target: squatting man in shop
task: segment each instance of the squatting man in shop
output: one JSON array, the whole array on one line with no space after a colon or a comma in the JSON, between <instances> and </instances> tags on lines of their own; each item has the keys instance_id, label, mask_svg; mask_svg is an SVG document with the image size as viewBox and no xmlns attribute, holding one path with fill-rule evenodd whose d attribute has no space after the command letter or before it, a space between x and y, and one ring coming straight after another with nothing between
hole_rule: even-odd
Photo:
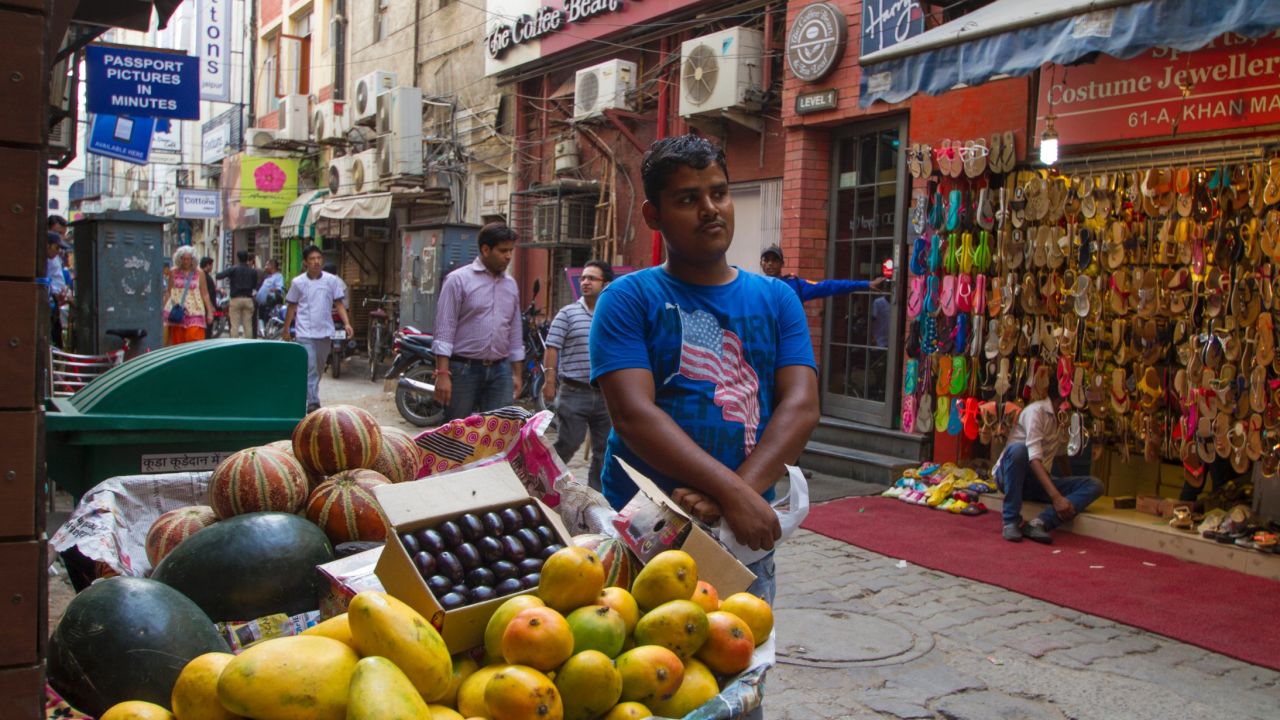
<instances>
[{"instance_id":1,"label":"squatting man in shop","mask_svg":"<svg viewBox=\"0 0 1280 720\"><path fill-rule=\"evenodd\" d=\"M613 279L612 267L602 261L591 260L585 263L580 276L581 298L561 309L551 323L547 336L544 360L546 379L543 389L544 398L549 403L555 402L559 391L559 399L556 404L559 428L554 448L562 460L567 462L582 444L589 428L591 437L591 461L587 484L599 491L605 444L612 427L604 398L599 389L590 384L589 338L594 311L599 294Z\"/></svg>"},{"instance_id":2,"label":"squatting man in shop","mask_svg":"<svg viewBox=\"0 0 1280 720\"><path fill-rule=\"evenodd\" d=\"M307 413L320 407L319 384L332 345L335 328L332 315L336 311L349 338L354 333L343 301L345 297L344 286L336 276L323 272L324 255L317 245L308 245L303 251L305 272L292 279L286 298L287 308L282 339L288 342L293 337L305 348L308 358L307 381Z\"/></svg>"},{"instance_id":3,"label":"squatting man in shop","mask_svg":"<svg viewBox=\"0 0 1280 720\"><path fill-rule=\"evenodd\" d=\"M724 152L702 137L688 135L655 141L642 161L645 222L663 236L667 258L665 264L626 275L610 285L597 302L590 338L591 374L603 391L614 427L607 445L602 476L603 493L614 508L622 508L638 490L617 461L622 459L645 474L680 504L705 521L723 520L740 543L754 550L772 550L782 531L770 502L787 463L798 457L819 419L816 368L806 319L797 294L781 282L730 266L725 257L734 236L734 213ZM758 578L749 590L772 603L775 587L773 552L748 565Z\"/></svg>"}]
</instances>

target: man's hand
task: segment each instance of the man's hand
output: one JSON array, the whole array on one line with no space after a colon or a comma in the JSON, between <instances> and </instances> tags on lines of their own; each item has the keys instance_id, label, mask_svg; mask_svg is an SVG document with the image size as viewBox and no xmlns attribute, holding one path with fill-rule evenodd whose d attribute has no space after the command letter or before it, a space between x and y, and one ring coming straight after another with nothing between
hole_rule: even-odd
<instances>
[{"instance_id":1,"label":"man's hand","mask_svg":"<svg viewBox=\"0 0 1280 720\"><path fill-rule=\"evenodd\" d=\"M781 528L776 514L771 506L758 494L748 491L736 493L722 504L723 518L728 524L738 542L747 546L754 550L772 550L775 542L781 537Z\"/></svg>"},{"instance_id":2,"label":"man's hand","mask_svg":"<svg viewBox=\"0 0 1280 720\"><path fill-rule=\"evenodd\" d=\"M514 400L520 397L523 387L523 380L522 373L517 372L513 372L513 394L512 399Z\"/></svg>"},{"instance_id":3,"label":"man's hand","mask_svg":"<svg viewBox=\"0 0 1280 720\"><path fill-rule=\"evenodd\" d=\"M446 407L450 405L452 390L451 375L437 373L434 378L434 384L435 388L434 399L442 405Z\"/></svg>"},{"instance_id":4,"label":"man's hand","mask_svg":"<svg viewBox=\"0 0 1280 720\"><path fill-rule=\"evenodd\" d=\"M281 341L288 342L292 341L292 337L290 333L287 328L282 330L281 337Z\"/></svg>"},{"instance_id":5,"label":"man's hand","mask_svg":"<svg viewBox=\"0 0 1280 720\"><path fill-rule=\"evenodd\" d=\"M344 328L347 338L350 339L354 336L354 331L352 326L348 323L344 323Z\"/></svg>"},{"instance_id":6,"label":"man's hand","mask_svg":"<svg viewBox=\"0 0 1280 720\"><path fill-rule=\"evenodd\" d=\"M556 395L556 380L554 376L546 375L543 390L543 398L548 403L553 403Z\"/></svg>"},{"instance_id":7,"label":"man's hand","mask_svg":"<svg viewBox=\"0 0 1280 720\"><path fill-rule=\"evenodd\" d=\"M1060 520L1064 522L1071 520L1075 514L1075 509L1068 499L1061 495L1056 495L1052 501L1052 505Z\"/></svg>"},{"instance_id":8,"label":"man's hand","mask_svg":"<svg viewBox=\"0 0 1280 720\"><path fill-rule=\"evenodd\" d=\"M678 488L672 492L671 497L678 505L693 517L706 524L713 525L721 519L722 515L719 503L709 496L689 488Z\"/></svg>"},{"instance_id":9,"label":"man's hand","mask_svg":"<svg viewBox=\"0 0 1280 720\"><path fill-rule=\"evenodd\" d=\"M880 290L882 286L886 283L886 278L882 277L879 277L874 280L870 281L869 285L871 290Z\"/></svg>"}]
</instances>

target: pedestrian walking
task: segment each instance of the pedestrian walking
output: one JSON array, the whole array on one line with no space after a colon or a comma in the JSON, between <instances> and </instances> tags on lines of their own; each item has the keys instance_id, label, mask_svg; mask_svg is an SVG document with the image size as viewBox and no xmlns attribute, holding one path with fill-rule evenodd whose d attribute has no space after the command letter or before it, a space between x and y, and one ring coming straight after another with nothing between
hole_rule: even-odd
<instances>
[{"instance_id":1,"label":"pedestrian walking","mask_svg":"<svg viewBox=\"0 0 1280 720\"><path fill-rule=\"evenodd\" d=\"M613 280L612 267L600 260L589 260L584 266L580 277L581 299L560 309L550 325L546 340L544 397L549 404L555 400L559 425L555 449L562 460L567 462L582 444L589 429L591 438L591 461L587 484L599 491L605 445L612 427L604 398L599 389L590 384L589 339L593 315L600 292Z\"/></svg>"},{"instance_id":2,"label":"pedestrian walking","mask_svg":"<svg viewBox=\"0 0 1280 720\"><path fill-rule=\"evenodd\" d=\"M242 250L237 253L237 264L216 274L216 280L228 279L230 300L228 309L229 323L229 334L233 337L252 337L254 324L254 291L257 281L257 273L249 263L249 252Z\"/></svg>"},{"instance_id":3,"label":"pedestrian walking","mask_svg":"<svg viewBox=\"0 0 1280 720\"><path fill-rule=\"evenodd\" d=\"M645 198L642 209L646 224L662 233L667 255L665 264L623 276L600 295L592 325L589 348L592 379L602 388L613 422L602 471L603 493L614 508L622 508L637 490L617 461L626 460L704 521L722 518L742 545L771 552L748 566L758 577L750 590L772 603L775 585L772 549L782 530L769 502L786 463L798 457L818 421L817 373L806 319L797 294L785 285L729 265L725 257L734 236L734 211L724 153L703 137L688 135L658 140L648 149L641 166Z\"/></svg>"},{"instance_id":4,"label":"pedestrian walking","mask_svg":"<svg viewBox=\"0 0 1280 720\"><path fill-rule=\"evenodd\" d=\"M174 253L172 267L168 274L164 307L165 345L174 345L205 339L207 326L212 320L213 305L209 290L208 275L197 267L195 251L191 246L181 246Z\"/></svg>"},{"instance_id":5,"label":"pedestrian walking","mask_svg":"<svg viewBox=\"0 0 1280 720\"><path fill-rule=\"evenodd\" d=\"M307 379L307 413L320 407L319 384L332 344L335 327L332 315L336 311L349 338L353 332L343 301L345 297L342 283L337 277L322 270L324 256L320 248L313 244L303 248L304 272L292 279L285 299L288 306L281 339L288 341L294 338L306 350L308 358Z\"/></svg>"},{"instance_id":6,"label":"pedestrian walking","mask_svg":"<svg viewBox=\"0 0 1280 720\"><path fill-rule=\"evenodd\" d=\"M62 258L62 252L70 247L62 240L62 235L50 229L47 234L46 282L48 286L48 300L50 311L50 341L52 346L60 349L65 346L61 316L61 305L67 299L68 291Z\"/></svg>"},{"instance_id":7,"label":"pedestrian walking","mask_svg":"<svg viewBox=\"0 0 1280 720\"><path fill-rule=\"evenodd\" d=\"M210 306L211 313L216 306L216 302L220 296L216 280L213 273L214 259L205 255L200 261L199 266L204 278L209 296L213 302Z\"/></svg>"},{"instance_id":8,"label":"pedestrian walking","mask_svg":"<svg viewBox=\"0 0 1280 720\"><path fill-rule=\"evenodd\" d=\"M525 357L522 333L518 285L507 272L518 236L514 230L499 221L483 226L477 235L478 255L472 262L449 273L442 286L438 303L433 349L437 356L435 399L446 407L446 421L502 407L514 401L522 389L521 365Z\"/></svg>"}]
</instances>

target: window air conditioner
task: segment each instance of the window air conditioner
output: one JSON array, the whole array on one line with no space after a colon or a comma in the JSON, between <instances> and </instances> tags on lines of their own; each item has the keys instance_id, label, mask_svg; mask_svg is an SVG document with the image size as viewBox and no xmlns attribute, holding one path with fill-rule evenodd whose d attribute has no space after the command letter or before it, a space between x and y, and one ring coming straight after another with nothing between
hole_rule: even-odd
<instances>
[{"instance_id":1,"label":"window air conditioner","mask_svg":"<svg viewBox=\"0 0 1280 720\"><path fill-rule=\"evenodd\" d=\"M726 110L753 111L759 109L760 103L753 98L762 90L763 48L763 35L760 31L742 27L736 27L683 42L682 47L680 102L680 115L686 117Z\"/></svg>"},{"instance_id":2,"label":"window air conditioner","mask_svg":"<svg viewBox=\"0 0 1280 720\"><path fill-rule=\"evenodd\" d=\"M278 134L278 139L294 141L307 141L309 137L309 100L307 95L290 95L283 96L280 108L280 130Z\"/></svg>"},{"instance_id":3,"label":"window air conditioner","mask_svg":"<svg viewBox=\"0 0 1280 720\"><path fill-rule=\"evenodd\" d=\"M555 243L582 244L589 243L595 235L595 219L596 211L594 199L579 198L562 200L556 199L541 200L535 207L534 220L534 231L535 241L541 243Z\"/></svg>"}]
</instances>

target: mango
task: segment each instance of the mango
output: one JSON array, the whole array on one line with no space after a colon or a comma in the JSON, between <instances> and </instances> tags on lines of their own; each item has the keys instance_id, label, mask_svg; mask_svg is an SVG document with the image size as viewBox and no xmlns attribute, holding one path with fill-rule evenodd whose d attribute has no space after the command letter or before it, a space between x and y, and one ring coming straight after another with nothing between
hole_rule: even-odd
<instances>
[{"instance_id":1,"label":"mango","mask_svg":"<svg viewBox=\"0 0 1280 720\"><path fill-rule=\"evenodd\" d=\"M532 607L544 607L545 603L536 595L516 595L502 603L490 618L486 626L484 640L486 664L500 663L504 662L501 647L502 638L508 624L519 612Z\"/></svg>"},{"instance_id":2,"label":"mango","mask_svg":"<svg viewBox=\"0 0 1280 720\"><path fill-rule=\"evenodd\" d=\"M658 554L640 571L632 585L631 592L641 610L648 611L672 600L690 600L698 583L698 573L695 561L691 556L681 550L669 550Z\"/></svg>"},{"instance_id":3,"label":"mango","mask_svg":"<svg viewBox=\"0 0 1280 720\"><path fill-rule=\"evenodd\" d=\"M354 648L354 644L351 632L347 613L343 613L319 623L303 631L301 635L316 635L331 638L345 643Z\"/></svg>"},{"instance_id":4,"label":"mango","mask_svg":"<svg viewBox=\"0 0 1280 720\"><path fill-rule=\"evenodd\" d=\"M596 601L598 605L608 606L615 610L624 620L627 637L632 634L640 616L639 607L633 596L628 590L617 587L606 587L600 594Z\"/></svg>"},{"instance_id":5,"label":"mango","mask_svg":"<svg viewBox=\"0 0 1280 720\"><path fill-rule=\"evenodd\" d=\"M299 635L268 640L247 648L227 664L217 681L217 695L224 708L236 714L261 720L346 720L350 681L359 658L351 647L331 638Z\"/></svg>"},{"instance_id":6,"label":"mango","mask_svg":"<svg viewBox=\"0 0 1280 720\"><path fill-rule=\"evenodd\" d=\"M683 678L679 688L669 699L656 702L651 707L656 715L671 718L682 718L699 707L718 694L719 690L714 674L702 663L695 659L688 661L685 665Z\"/></svg>"},{"instance_id":7,"label":"mango","mask_svg":"<svg viewBox=\"0 0 1280 720\"><path fill-rule=\"evenodd\" d=\"M653 714L647 706L637 702L622 702L612 708L601 720L643 720L652 716Z\"/></svg>"},{"instance_id":8,"label":"mango","mask_svg":"<svg viewBox=\"0 0 1280 720\"><path fill-rule=\"evenodd\" d=\"M616 665L622 677L623 687L621 699L625 701L637 701L651 708L656 702L670 698L679 687L683 678L683 662L671 651L660 646L644 645L625 652L616 659Z\"/></svg>"},{"instance_id":9,"label":"mango","mask_svg":"<svg viewBox=\"0 0 1280 720\"><path fill-rule=\"evenodd\" d=\"M455 710L444 705L433 704L428 706L430 713L428 717L422 720L466 720L466 718Z\"/></svg>"},{"instance_id":10,"label":"mango","mask_svg":"<svg viewBox=\"0 0 1280 720\"><path fill-rule=\"evenodd\" d=\"M684 661L693 656L706 642L709 632L707 616L700 606L690 600L672 600L657 607L640 618L634 634L637 645L659 645L672 651Z\"/></svg>"},{"instance_id":11,"label":"mango","mask_svg":"<svg viewBox=\"0 0 1280 720\"><path fill-rule=\"evenodd\" d=\"M721 603L720 610L738 616L747 624L751 631L756 647L765 642L772 632L774 621L773 613L767 602L756 596L746 592L740 592L725 598Z\"/></svg>"},{"instance_id":12,"label":"mango","mask_svg":"<svg viewBox=\"0 0 1280 720\"><path fill-rule=\"evenodd\" d=\"M537 593L547 605L563 615L583 606L593 604L605 585L605 570L598 556L590 549L571 545L554 553L543 564Z\"/></svg>"},{"instance_id":13,"label":"mango","mask_svg":"<svg viewBox=\"0 0 1280 720\"><path fill-rule=\"evenodd\" d=\"M563 616L550 607L536 607L524 610L515 616L505 630L502 642L502 654L507 663L515 665L526 665L541 671L552 671L573 654L574 639L570 626Z\"/></svg>"},{"instance_id":14,"label":"mango","mask_svg":"<svg viewBox=\"0 0 1280 720\"><path fill-rule=\"evenodd\" d=\"M166 708L150 702L134 700L117 703L110 708L101 716L100 720L174 720L174 716Z\"/></svg>"},{"instance_id":15,"label":"mango","mask_svg":"<svg viewBox=\"0 0 1280 720\"><path fill-rule=\"evenodd\" d=\"M355 648L364 657L376 655L386 658L400 668L427 702L438 702L448 692L452 679L452 661L447 647L436 629L419 613L401 601L383 592L367 591L356 594L348 608L349 623Z\"/></svg>"},{"instance_id":16,"label":"mango","mask_svg":"<svg viewBox=\"0 0 1280 720\"><path fill-rule=\"evenodd\" d=\"M478 665L476 661L466 654L454 655L453 662L453 673L449 687L444 696L436 704L447 706L456 706L458 691L463 681L478 669Z\"/></svg>"},{"instance_id":17,"label":"mango","mask_svg":"<svg viewBox=\"0 0 1280 720\"><path fill-rule=\"evenodd\" d=\"M467 718L483 718L487 720L491 720L484 698L485 689L490 679L499 671L510 666L503 664L485 666L476 671L463 681L459 688L457 698L457 708L460 714Z\"/></svg>"},{"instance_id":18,"label":"mango","mask_svg":"<svg viewBox=\"0 0 1280 720\"><path fill-rule=\"evenodd\" d=\"M699 580L691 599L701 607L708 613L715 611L719 609L720 601L717 590L711 584L704 580Z\"/></svg>"},{"instance_id":19,"label":"mango","mask_svg":"<svg viewBox=\"0 0 1280 720\"><path fill-rule=\"evenodd\" d=\"M493 720L564 720L562 697L556 687L546 675L531 667L520 665L511 665L496 672L485 686L485 703Z\"/></svg>"},{"instance_id":20,"label":"mango","mask_svg":"<svg viewBox=\"0 0 1280 720\"><path fill-rule=\"evenodd\" d=\"M627 635L626 625L621 615L610 607L599 605L592 605L582 607L574 611L566 618L573 636L573 650L574 654L589 650L596 650L611 658L616 657L621 651Z\"/></svg>"},{"instance_id":21,"label":"mango","mask_svg":"<svg viewBox=\"0 0 1280 720\"><path fill-rule=\"evenodd\" d=\"M236 657L229 653L212 652L201 655L188 662L179 675L174 685L171 695L171 707L175 717L181 720L235 720L240 717L226 710L218 700L217 689L218 678L227 665Z\"/></svg>"},{"instance_id":22,"label":"mango","mask_svg":"<svg viewBox=\"0 0 1280 720\"><path fill-rule=\"evenodd\" d=\"M735 675L747 669L750 665L755 645L753 635L748 625L737 616L727 612L715 611L707 615L709 627L708 639L696 653L696 657L710 668L714 673L722 675Z\"/></svg>"},{"instance_id":23,"label":"mango","mask_svg":"<svg viewBox=\"0 0 1280 720\"><path fill-rule=\"evenodd\" d=\"M587 650L575 654L558 669L554 682L563 699L565 720L592 720L601 716L617 703L622 691L622 678L612 660L604 653L594 650Z\"/></svg>"},{"instance_id":24,"label":"mango","mask_svg":"<svg viewBox=\"0 0 1280 720\"><path fill-rule=\"evenodd\" d=\"M356 666L351 682L346 720L417 720L429 716L430 712L426 703L406 675L393 663L384 657L370 656L360 660Z\"/></svg>"}]
</instances>

